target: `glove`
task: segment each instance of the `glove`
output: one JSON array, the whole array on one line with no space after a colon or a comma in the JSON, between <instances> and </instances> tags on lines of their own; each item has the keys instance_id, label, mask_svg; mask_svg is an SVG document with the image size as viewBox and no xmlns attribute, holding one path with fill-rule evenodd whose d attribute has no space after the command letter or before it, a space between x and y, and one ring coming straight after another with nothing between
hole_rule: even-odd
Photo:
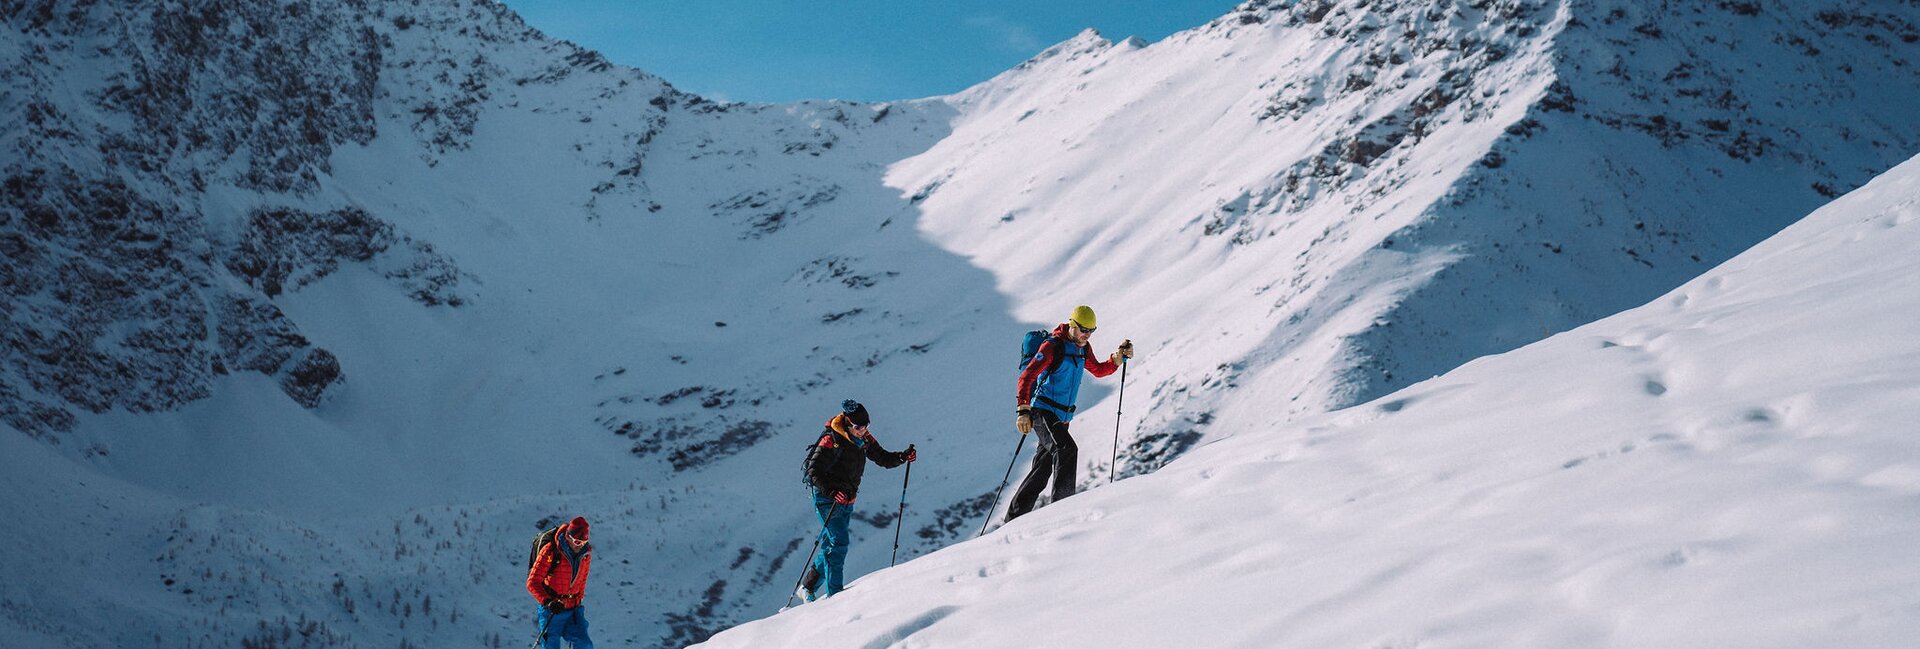
<instances>
[{"instance_id":1,"label":"glove","mask_svg":"<svg viewBox=\"0 0 1920 649\"><path fill-rule=\"evenodd\" d=\"M1134 355L1134 349L1129 339L1123 341L1114 354L1112 360L1117 362L1126 359L1131 359Z\"/></svg>"},{"instance_id":2,"label":"glove","mask_svg":"<svg viewBox=\"0 0 1920 649\"><path fill-rule=\"evenodd\" d=\"M916 461L917 457L917 453L913 445L910 444L908 448L903 452L902 458L904 461L910 463Z\"/></svg>"},{"instance_id":3,"label":"glove","mask_svg":"<svg viewBox=\"0 0 1920 649\"><path fill-rule=\"evenodd\" d=\"M1017 414L1015 428L1023 435L1030 433L1032 426L1030 410L1029 406L1021 405L1016 410Z\"/></svg>"},{"instance_id":4,"label":"glove","mask_svg":"<svg viewBox=\"0 0 1920 649\"><path fill-rule=\"evenodd\" d=\"M559 614L565 610L564 604L559 599L550 599L543 605L550 614Z\"/></svg>"},{"instance_id":5,"label":"glove","mask_svg":"<svg viewBox=\"0 0 1920 649\"><path fill-rule=\"evenodd\" d=\"M835 491L832 495L834 502L840 505L852 505L855 501L854 496L841 491Z\"/></svg>"}]
</instances>

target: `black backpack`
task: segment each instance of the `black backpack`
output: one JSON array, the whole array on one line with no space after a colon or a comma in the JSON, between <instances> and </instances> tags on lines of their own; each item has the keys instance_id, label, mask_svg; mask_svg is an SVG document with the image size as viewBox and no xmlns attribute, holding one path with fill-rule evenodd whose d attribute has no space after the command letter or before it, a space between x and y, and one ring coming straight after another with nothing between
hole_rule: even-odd
<instances>
[{"instance_id":1,"label":"black backpack","mask_svg":"<svg viewBox=\"0 0 1920 649\"><path fill-rule=\"evenodd\" d=\"M814 454L813 447L817 444L817 440L815 444L809 444L803 459L801 474L802 484L810 488L814 487L811 478Z\"/></svg>"},{"instance_id":2,"label":"black backpack","mask_svg":"<svg viewBox=\"0 0 1920 649\"><path fill-rule=\"evenodd\" d=\"M556 541L560 526L543 531L534 538L527 563L527 569L530 574L542 548L552 544ZM556 561L559 557L557 549L553 556Z\"/></svg>"},{"instance_id":3,"label":"black backpack","mask_svg":"<svg viewBox=\"0 0 1920 649\"><path fill-rule=\"evenodd\" d=\"M802 467L801 477L803 485L810 489L815 488L812 477L814 470L814 464L816 460L816 453L815 448L820 444L817 437L814 443L807 445ZM832 452L836 458L840 451L836 442L836 447ZM833 434L830 429L822 431L822 436ZM820 461L832 461L822 457Z\"/></svg>"}]
</instances>

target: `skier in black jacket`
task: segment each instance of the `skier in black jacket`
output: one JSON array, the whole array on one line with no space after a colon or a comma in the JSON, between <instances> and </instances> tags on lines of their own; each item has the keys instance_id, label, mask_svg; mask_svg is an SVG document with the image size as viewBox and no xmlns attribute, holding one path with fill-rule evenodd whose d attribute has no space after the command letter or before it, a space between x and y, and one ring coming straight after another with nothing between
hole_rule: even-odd
<instances>
[{"instance_id":1,"label":"skier in black jacket","mask_svg":"<svg viewBox=\"0 0 1920 649\"><path fill-rule=\"evenodd\" d=\"M886 451L868 431L869 415L863 405L853 400L842 402L843 411L828 420L820 438L809 450L805 464L805 473L816 512L823 524L823 552L818 555L802 580L799 595L807 601L836 594L844 589L843 565L850 545L849 524L852 505L855 501L866 462L870 460L884 468L892 468L918 459L912 444L903 452Z\"/></svg>"}]
</instances>

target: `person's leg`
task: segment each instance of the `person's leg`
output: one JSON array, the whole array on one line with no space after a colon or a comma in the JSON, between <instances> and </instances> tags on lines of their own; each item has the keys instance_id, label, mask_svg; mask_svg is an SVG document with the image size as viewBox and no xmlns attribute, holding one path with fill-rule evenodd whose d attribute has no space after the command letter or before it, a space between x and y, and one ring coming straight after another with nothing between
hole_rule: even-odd
<instances>
[{"instance_id":1,"label":"person's leg","mask_svg":"<svg viewBox=\"0 0 1920 649\"><path fill-rule=\"evenodd\" d=\"M540 645L542 649L561 649L560 627L564 621L564 617L560 620L555 620L553 615L542 606L538 613L536 622L537 626L536 631L544 633Z\"/></svg>"},{"instance_id":2,"label":"person's leg","mask_svg":"<svg viewBox=\"0 0 1920 649\"><path fill-rule=\"evenodd\" d=\"M1054 447L1049 437L1042 432L1046 429L1040 424L1051 416L1043 410L1036 408L1032 411L1036 426L1033 432L1038 439L1030 470L1019 484L1008 507L1005 521L1009 521L1032 510L1041 491L1046 488L1054 463L1053 459Z\"/></svg>"},{"instance_id":3,"label":"person's leg","mask_svg":"<svg viewBox=\"0 0 1920 649\"><path fill-rule=\"evenodd\" d=\"M823 595L830 596L844 590L844 562L850 548L850 535L851 505L842 505L833 511L825 526L822 555L824 566L822 573L824 585Z\"/></svg>"},{"instance_id":4,"label":"person's leg","mask_svg":"<svg viewBox=\"0 0 1920 649\"><path fill-rule=\"evenodd\" d=\"M1057 502L1075 494L1077 487L1076 477L1077 469L1077 445L1070 435L1068 422L1059 422L1050 416L1043 419L1054 447L1052 501Z\"/></svg>"},{"instance_id":5,"label":"person's leg","mask_svg":"<svg viewBox=\"0 0 1920 649\"><path fill-rule=\"evenodd\" d=\"M802 576L802 583L805 589L816 597L822 593L827 583L825 577L829 568L825 552L816 552L809 567ZM825 530L830 526L828 518L830 513L835 516L839 515L838 509L845 509L837 506L828 494L814 493L813 500L817 519L821 525L819 541L822 550L826 549L827 540Z\"/></svg>"},{"instance_id":6,"label":"person's leg","mask_svg":"<svg viewBox=\"0 0 1920 649\"><path fill-rule=\"evenodd\" d=\"M572 649L594 649L588 633L588 623L584 610L584 606L578 606L561 614L561 618L566 622L562 629L562 635Z\"/></svg>"},{"instance_id":7,"label":"person's leg","mask_svg":"<svg viewBox=\"0 0 1920 649\"><path fill-rule=\"evenodd\" d=\"M823 559L816 553L816 555L803 573L801 585L805 592L802 597L811 602L821 585Z\"/></svg>"}]
</instances>

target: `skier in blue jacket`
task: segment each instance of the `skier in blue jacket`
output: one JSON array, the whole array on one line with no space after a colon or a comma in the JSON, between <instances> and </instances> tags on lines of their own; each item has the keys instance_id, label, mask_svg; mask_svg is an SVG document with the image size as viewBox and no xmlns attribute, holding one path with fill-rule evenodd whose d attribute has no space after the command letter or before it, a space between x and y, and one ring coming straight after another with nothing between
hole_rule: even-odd
<instances>
[{"instance_id":1,"label":"skier in blue jacket","mask_svg":"<svg viewBox=\"0 0 1920 649\"><path fill-rule=\"evenodd\" d=\"M1068 321L1057 326L1022 372L1017 385L1016 429L1022 434L1038 430L1039 447L1033 458L1032 467L1020 484L1007 510L1006 520L1011 520L1032 510L1039 495L1051 478L1053 502L1074 495L1076 487L1077 446L1067 431L1076 407L1077 395L1084 371L1098 378L1110 375L1119 368L1119 364L1133 355L1131 341L1124 341L1106 361L1095 360L1089 341L1096 328L1095 314L1089 306L1076 307Z\"/></svg>"}]
</instances>

